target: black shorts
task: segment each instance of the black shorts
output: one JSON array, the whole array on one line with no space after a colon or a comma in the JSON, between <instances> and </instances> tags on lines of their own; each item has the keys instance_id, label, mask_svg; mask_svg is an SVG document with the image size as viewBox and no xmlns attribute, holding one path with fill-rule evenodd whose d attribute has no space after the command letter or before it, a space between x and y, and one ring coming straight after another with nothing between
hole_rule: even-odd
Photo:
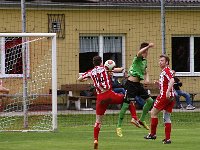
<instances>
[{"instance_id":1,"label":"black shorts","mask_svg":"<svg viewBox=\"0 0 200 150\"><path fill-rule=\"evenodd\" d=\"M134 82L127 80L126 84L125 82L126 95L126 99L130 99L131 100L137 96L139 96L143 98L145 100L149 98L150 97L147 91L147 90L144 89L143 85L139 82Z\"/></svg>"}]
</instances>

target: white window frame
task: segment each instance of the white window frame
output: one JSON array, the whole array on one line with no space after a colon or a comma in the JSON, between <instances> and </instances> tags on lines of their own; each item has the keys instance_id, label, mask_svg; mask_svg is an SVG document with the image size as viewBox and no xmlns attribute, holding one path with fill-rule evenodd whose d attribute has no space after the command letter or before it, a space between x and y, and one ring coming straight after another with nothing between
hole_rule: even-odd
<instances>
[{"instance_id":1,"label":"white window frame","mask_svg":"<svg viewBox=\"0 0 200 150\"><path fill-rule=\"evenodd\" d=\"M190 72L176 72L176 76L200 76L200 72L194 72L194 38L196 37L200 37L200 36L196 36L192 35L193 36L185 35L180 36L180 35L178 36L174 35L173 34L172 38L175 37L189 37L190 41Z\"/></svg>"},{"instance_id":2,"label":"white window frame","mask_svg":"<svg viewBox=\"0 0 200 150\"><path fill-rule=\"evenodd\" d=\"M125 35L123 34L104 34L96 35L94 34L90 35L86 35L84 34L79 36L98 36L99 42L99 56L102 57L103 60L103 43L104 45L103 41L103 37L107 36L109 37L113 36L117 36L122 37L122 65L121 67L125 68ZM112 75L116 76L120 76L120 77L124 75L124 73L115 73ZM83 74L84 73L79 73L79 75Z\"/></svg>"},{"instance_id":3,"label":"white window frame","mask_svg":"<svg viewBox=\"0 0 200 150\"><path fill-rule=\"evenodd\" d=\"M1 49L0 53L1 53L0 55L1 59L0 74L0 78L17 78L15 77L19 78L17 77L22 78L23 76L23 74L6 74L5 71L5 37L0 37L0 45ZM30 57L29 50L29 44L27 41L26 45L27 53L27 69L26 67L27 71L27 77L29 77L30 73L30 59L29 55Z\"/></svg>"}]
</instances>

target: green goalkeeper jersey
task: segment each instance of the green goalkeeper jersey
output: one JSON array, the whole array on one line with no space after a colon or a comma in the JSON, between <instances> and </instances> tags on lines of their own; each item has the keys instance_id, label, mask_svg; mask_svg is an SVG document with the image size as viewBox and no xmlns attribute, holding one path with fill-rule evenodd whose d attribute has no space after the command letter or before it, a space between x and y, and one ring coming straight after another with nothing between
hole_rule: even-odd
<instances>
[{"instance_id":1,"label":"green goalkeeper jersey","mask_svg":"<svg viewBox=\"0 0 200 150\"><path fill-rule=\"evenodd\" d=\"M144 80L144 74L147 67L147 60L142 57L139 57L135 56L133 60L132 64L129 69L128 74L128 76L138 77L140 80Z\"/></svg>"}]
</instances>

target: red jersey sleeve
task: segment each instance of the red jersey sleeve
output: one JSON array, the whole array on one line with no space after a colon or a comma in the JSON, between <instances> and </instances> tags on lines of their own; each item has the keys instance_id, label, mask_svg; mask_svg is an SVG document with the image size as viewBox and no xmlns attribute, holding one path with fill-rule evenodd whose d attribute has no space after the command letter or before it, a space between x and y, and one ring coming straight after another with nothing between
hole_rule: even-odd
<instances>
[{"instance_id":1,"label":"red jersey sleeve","mask_svg":"<svg viewBox=\"0 0 200 150\"><path fill-rule=\"evenodd\" d=\"M82 75L83 79L91 77L91 70L88 71L83 74Z\"/></svg>"},{"instance_id":2,"label":"red jersey sleeve","mask_svg":"<svg viewBox=\"0 0 200 150\"><path fill-rule=\"evenodd\" d=\"M173 73L170 68L166 68L165 71L165 75L168 80L171 80L169 79L173 78Z\"/></svg>"}]
</instances>

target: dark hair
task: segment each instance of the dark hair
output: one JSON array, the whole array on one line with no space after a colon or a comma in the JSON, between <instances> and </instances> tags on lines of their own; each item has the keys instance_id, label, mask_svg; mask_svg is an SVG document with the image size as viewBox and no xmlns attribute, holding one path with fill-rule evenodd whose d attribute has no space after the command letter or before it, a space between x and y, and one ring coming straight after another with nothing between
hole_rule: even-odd
<instances>
[{"instance_id":1,"label":"dark hair","mask_svg":"<svg viewBox=\"0 0 200 150\"><path fill-rule=\"evenodd\" d=\"M149 45L149 43L143 42L142 44L141 42L140 49L141 49Z\"/></svg>"},{"instance_id":2,"label":"dark hair","mask_svg":"<svg viewBox=\"0 0 200 150\"><path fill-rule=\"evenodd\" d=\"M161 56L160 54L160 58L165 58L165 59L168 63L169 66L170 59L167 55L163 54Z\"/></svg>"},{"instance_id":3,"label":"dark hair","mask_svg":"<svg viewBox=\"0 0 200 150\"><path fill-rule=\"evenodd\" d=\"M100 66L102 62L102 58L99 56L94 56L93 59L93 65L96 66Z\"/></svg>"}]
</instances>

